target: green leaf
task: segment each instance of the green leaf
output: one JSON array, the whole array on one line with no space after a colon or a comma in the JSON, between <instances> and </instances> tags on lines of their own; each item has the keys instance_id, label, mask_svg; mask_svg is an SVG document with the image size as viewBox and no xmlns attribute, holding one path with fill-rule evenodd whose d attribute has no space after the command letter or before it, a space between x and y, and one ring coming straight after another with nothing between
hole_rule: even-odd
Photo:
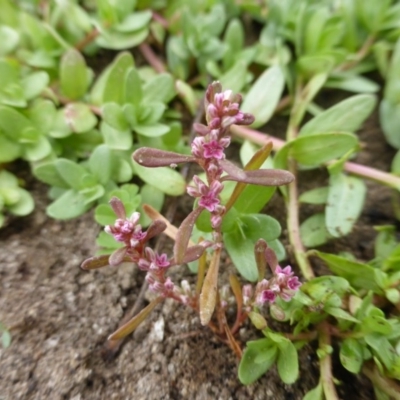
<instances>
[{"instance_id":1,"label":"green leaf","mask_svg":"<svg viewBox=\"0 0 400 400\"><path fill-rule=\"evenodd\" d=\"M140 107L140 111L144 114L139 116L138 120L140 125L151 125L157 123L163 115L166 108L165 104L164 104L160 102L156 102Z\"/></svg>"},{"instance_id":2,"label":"green leaf","mask_svg":"<svg viewBox=\"0 0 400 400\"><path fill-rule=\"evenodd\" d=\"M300 163L307 166L317 166L342 156L351 150L358 146L358 140L356 136L350 133L344 132L332 132L328 133L323 133L300 137L286 144L289 149L289 154Z\"/></svg>"},{"instance_id":3,"label":"green leaf","mask_svg":"<svg viewBox=\"0 0 400 400\"><path fill-rule=\"evenodd\" d=\"M6 137L0 132L0 163L10 162L15 160L21 156L21 146L13 141L12 141Z\"/></svg>"},{"instance_id":4,"label":"green leaf","mask_svg":"<svg viewBox=\"0 0 400 400\"><path fill-rule=\"evenodd\" d=\"M339 173L330 175L330 184L328 197L328 201L326 207L326 227L330 235L334 237L340 237L350 233L354 225L362 211L366 193L366 187L364 182L358 178Z\"/></svg>"},{"instance_id":5,"label":"green leaf","mask_svg":"<svg viewBox=\"0 0 400 400\"><path fill-rule=\"evenodd\" d=\"M18 44L20 39L20 35L18 31L9 26L5 25L0 25L0 56L4 56L10 53L16 48ZM3 5L0 6L3 7Z\"/></svg>"},{"instance_id":6,"label":"green leaf","mask_svg":"<svg viewBox=\"0 0 400 400\"><path fill-rule=\"evenodd\" d=\"M351 74L341 74L330 77L324 86L330 88L334 88L356 93L365 93L363 94L371 93L375 93L379 91L380 85L373 81L363 76Z\"/></svg>"},{"instance_id":7,"label":"green leaf","mask_svg":"<svg viewBox=\"0 0 400 400\"><path fill-rule=\"evenodd\" d=\"M388 72L386 77L386 81L384 93L384 100L391 104L396 105L400 104L400 39L397 39L392 56Z\"/></svg>"},{"instance_id":8,"label":"green leaf","mask_svg":"<svg viewBox=\"0 0 400 400\"><path fill-rule=\"evenodd\" d=\"M96 207L94 216L97 223L104 226L108 225L112 225L115 223L116 217L116 216L109 204L101 204Z\"/></svg>"},{"instance_id":9,"label":"green leaf","mask_svg":"<svg viewBox=\"0 0 400 400\"><path fill-rule=\"evenodd\" d=\"M358 130L366 119L372 112L376 104L376 97L368 94L361 94L349 98L324 111L303 126L299 133L300 136L316 134L323 132L345 131L350 132L354 132Z\"/></svg>"},{"instance_id":10,"label":"green leaf","mask_svg":"<svg viewBox=\"0 0 400 400\"><path fill-rule=\"evenodd\" d=\"M242 60L238 60L231 68L222 75L221 75L219 79L221 83L223 88L228 88L235 93L240 92L243 88L246 83L247 74L248 74L247 67L248 69L248 63Z\"/></svg>"},{"instance_id":11,"label":"green leaf","mask_svg":"<svg viewBox=\"0 0 400 400\"><path fill-rule=\"evenodd\" d=\"M84 57L75 49L71 48L62 56L60 64L60 81L61 91L64 96L70 99L75 100L80 99L86 92L89 82L89 77Z\"/></svg>"},{"instance_id":12,"label":"green leaf","mask_svg":"<svg viewBox=\"0 0 400 400\"><path fill-rule=\"evenodd\" d=\"M132 134L130 130L118 130L103 121L100 126L100 129L106 145L112 149L117 150L131 150L133 142L133 138Z\"/></svg>"},{"instance_id":13,"label":"green leaf","mask_svg":"<svg viewBox=\"0 0 400 400\"><path fill-rule=\"evenodd\" d=\"M0 130L4 132L8 137L14 140L18 140L27 130L32 128L31 122L21 113L8 106L0 106Z\"/></svg>"},{"instance_id":14,"label":"green leaf","mask_svg":"<svg viewBox=\"0 0 400 400\"><path fill-rule=\"evenodd\" d=\"M147 226L151 223L151 219L143 212L142 208L143 204L147 204L151 206L158 211L160 211L164 203L165 196L163 192L157 187L148 184L144 184L141 189L140 194L141 198L141 202L140 209L141 213L140 224L143 226Z\"/></svg>"},{"instance_id":15,"label":"green leaf","mask_svg":"<svg viewBox=\"0 0 400 400\"><path fill-rule=\"evenodd\" d=\"M38 161L44 158L50 154L52 150L51 144L47 138L41 135L35 143L27 143L23 148L23 158L29 161Z\"/></svg>"},{"instance_id":16,"label":"green leaf","mask_svg":"<svg viewBox=\"0 0 400 400\"><path fill-rule=\"evenodd\" d=\"M365 336L365 340L368 345L373 349L376 355L382 362L386 368L390 370L392 366L393 360L394 350L388 339L383 335L376 333L372 333Z\"/></svg>"},{"instance_id":17,"label":"green leaf","mask_svg":"<svg viewBox=\"0 0 400 400\"><path fill-rule=\"evenodd\" d=\"M89 175L86 169L80 165L70 160L62 158L59 158L54 161L55 168L62 179L72 188L78 190L82 189L84 187L82 184L82 179L85 175Z\"/></svg>"},{"instance_id":18,"label":"green leaf","mask_svg":"<svg viewBox=\"0 0 400 400\"><path fill-rule=\"evenodd\" d=\"M275 361L276 357L276 353L270 351L271 348L276 348L276 345L272 343L270 339L261 339L256 341L248 342L239 365L238 373L239 379L243 385L248 385L254 382L269 370ZM258 361L260 361L260 354L266 354L270 356L270 358L265 358L264 362L255 362L258 356Z\"/></svg>"},{"instance_id":19,"label":"green leaf","mask_svg":"<svg viewBox=\"0 0 400 400\"><path fill-rule=\"evenodd\" d=\"M247 185L246 187L234 204L234 208L241 213L259 213L272 197L276 190L276 187L270 186Z\"/></svg>"},{"instance_id":20,"label":"green leaf","mask_svg":"<svg viewBox=\"0 0 400 400\"><path fill-rule=\"evenodd\" d=\"M88 105L83 103L71 103L65 107L64 112L65 123L73 132L77 133L81 133L89 131L94 128L97 124L97 119L93 113Z\"/></svg>"},{"instance_id":21,"label":"green leaf","mask_svg":"<svg viewBox=\"0 0 400 400\"><path fill-rule=\"evenodd\" d=\"M308 392L306 394L303 399L304 400L322 400L324 399L323 394L323 390L321 382L317 385L317 386Z\"/></svg>"},{"instance_id":22,"label":"green leaf","mask_svg":"<svg viewBox=\"0 0 400 400\"><path fill-rule=\"evenodd\" d=\"M27 215L33 211L34 207L35 206L34 201L30 193L22 188L18 188L19 195L19 199L16 203L9 207L8 208L9 211L13 214L19 216L23 216Z\"/></svg>"},{"instance_id":23,"label":"green leaf","mask_svg":"<svg viewBox=\"0 0 400 400\"><path fill-rule=\"evenodd\" d=\"M336 274L344 278L350 282L350 284L356 288L360 288L368 290L372 290L379 294L383 294L382 290L376 282L375 275L376 270L371 266L346 259L346 258L335 255L316 251L311 252L325 261L331 271Z\"/></svg>"},{"instance_id":24,"label":"green leaf","mask_svg":"<svg viewBox=\"0 0 400 400\"><path fill-rule=\"evenodd\" d=\"M173 196L177 196L181 195L185 192L186 188L186 183L184 179L180 173L172 169L167 167L151 168L144 167L140 165L134 161L133 162L134 169L138 176L145 182L156 187L166 194Z\"/></svg>"},{"instance_id":25,"label":"green leaf","mask_svg":"<svg viewBox=\"0 0 400 400\"><path fill-rule=\"evenodd\" d=\"M56 116L56 108L53 102L49 100L37 99L30 107L28 116L30 120L37 128L44 132L49 132L53 128Z\"/></svg>"},{"instance_id":26,"label":"green leaf","mask_svg":"<svg viewBox=\"0 0 400 400\"><path fill-rule=\"evenodd\" d=\"M124 90L124 102L133 104L136 107L138 107L142 100L143 95L141 79L137 70L135 67L130 67L125 75Z\"/></svg>"},{"instance_id":27,"label":"green leaf","mask_svg":"<svg viewBox=\"0 0 400 400\"><path fill-rule=\"evenodd\" d=\"M392 102L385 98L381 101L379 110L381 126L387 142L396 149L400 149L400 134L398 128L400 125L400 99L398 104Z\"/></svg>"},{"instance_id":28,"label":"green leaf","mask_svg":"<svg viewBox=\"0 0 400 400\"><path fill-rule=\"evenodd\" d=\"M305 192L300 195L299 197L299 201L303 203L316 205L323 204L327 203L328 199L329 188L327 187L320 187Z\"/></svg>"},{"instance_id":29,"label":"green leaf","mask_svg":"<svg viewBox=\"0 0 400 400\"><path fill-rule=\"evenodd\" d=\"M122 22L118 24L113 26L113 29L120 32L129 32L136 31L142 29L146 27L150 21L153 13L149 10L145 10L143 11L137 11L134 13L127 16Z\"/></svg>"},{"instance_id":30,"label":"green leaf","mask_svg":"<svg viewBox=\"0 0 400 400\"><path fill-rule=\"evenodd\" d=\"M334 294L338 296L342 296L348 292L350 286L348 281L342 277L334 276L324 276L316 278L303 284L302 288L302 292L307 294L317 301L321 301L326 303L329 298Z\"/></svg>"},{"instance_id":31,"label":"green leaf","mask_svg":"<svg viewBox=\"0 0 400 400\"><path fill-rule=\"evenodd\" d=\"M274 219L266 215L258 214L252 214L248 215L241 215L237 222L238 228L224 233L224 243L229 254L240 274L249 281L256 281L258 277L258 272L256 263L254 257L254 245L257 240L262 238L268 242L276 239L280 234L280 224Z\"/></svg>"},{"instance_id":32,"label":"green leaf","mask_svg":"<svg viewBox=\"0 0 400 400\"><path fill-rule=\"evenodd\" d=\"M297 380L299 373L298 354L296 349L293 343L287 339L283 344L279 345L279 350L277 362L277 367L279 375L283 382L287 384L292 384Z\"/></svg>"},{"instance_id":33,"label":"green leaf","mask_svg":"<svg viewBox=\"0 0 400 400\"><path fill-rule=\"evenodd\" d=\"M1 338L3 348L8 348L10 346L11 342L11 335L9 331L8 330L4 330L2 333Z\"/></svg>"},{"instance_id":34,"label":"green leaf","mask_svg":"<svg viewBox=\"0 0 400 400\"><path fill-rule=\"evenodd\" d=\"M70 188L69 184L62 178L57 169L54 161L50 161L52 162L47 162L34 167L33 172L34 176L43 182L55 187L64 188Z\"/></svg>"},{"instance_id":35,"label":"green leaf","mask_svg":"<svg viewBox=\"0 0 400 400\"><path fill-rule=\"evenodd\" d=\"M170 129L168 125L163 124L159 123L152 123L154 124L144 125L135 125L134 129L137 133L147 137L158 137L163 135L169 132Z\"/></svg>"},{"instance_id":36,"label":"green leaf","mask_svg":"<svg viewBox=\"0 0 400 400\"><path fill-rule=\"evenodd\" d=\"M143 85L143 102L144 104L156 102L168 103L176 94L173 77L167 73L162 73L157 75Z\"/></svg>"},{"instance_id":37,"label":"green leaf","mask_svg":"<svg viewBox=\"0 0 400 400\"><path fill-rule=\"evenodd\" d=\"M225 69L233 65L233 61L236 54L243 49L245 32L241 22L239 19L235 18L229 22L224 35L224 42L228 47L224 54L223 59L223 64ZM229 86L223 86L226 87L231 87ZM236 90L233 91L236 92Z\"/></svg>"},{"instance_id":38,"label":"green leaf","mask_svg":"<svg viewBox=\"0 0 400 400\"><path fill-rule=\"evenodd\" d=\"M99 184L95 184L97 185L90 186L80 190L79 193L83 196L85 205L88 205L99 199L104 196L105 192L105 190L103 186Z\"/></svg>"},{"instance_id":39,"label":"green leaf","mask_svg":"<svg viewBox=\"0 0 400 400\"><path fill-rule=\"evenodd\" d=\"M45 89L49 82L49 77L47 73L43 71L39 71L33 73L26 77L21 81L23 92L25 99L30 100L40 95L44 89Z\"/></svg>"},{"instance_id":40,"label":"green leaf","mask_svg":"<svg viewBox=\"0 0 400 400\"><path fill-rule=\"evenodd\" d=\"M95 41L98 46L108 49L115 50L123 50L135 47L141 43L147 38L149 31L147 27L133 32L125 33L114 31L103 31L102 35L97 37Z\"/></svg>"},{"instance_id":41,"label":"green leaf","mask_svg":"<svg viewBox=\"0 0 400 400\"><path fill-rule=\"evenodd\" d=\"M245 98L241 107L241 111L250 113L254 115L255 120L251 127L257 128L265 124L272 116L281 97L284 87L284 76L280 66L272 66L261 75L253 85Z\"/></svg>"},{"instance_id":42,"label":"green leaf","mask_svg":"<svg viewBox=\"0 0 400 400\"><path fill-rule=\"evenodd\" d=\"M337 307L324 307L324 311L333 316L339 319L341 319L357 323L359 323L359 321L350 314L341 308Z\"/></svg>"},{"instance_id":43,"label":"green leaf","mask_svg":"<svg viewBox=\"0 0 400 400\"><path fill-rule=\"evenodd\" d=\"M111 160L111 151L107 145L100 145L95 148L89 159L89 168L91 172L98 182L104 185L108 182L111 176L112 167Z\"/></svg>"},{"instance_id":44,"label":"green leaf","mask_svg":"<svg viewBox=\"0 0 400 400\"><path fill-rule=\"evenodd\" d=\"M319 246L326 243L326 242L333 237L329 233L325 225L325 213L318 213L313 215L307 219L301 224L300 229L300 233L303 244L307 247L314 247Z\"/></svg>"},{"instance_id":45,"label":"green leaf","mask_svg":"<svg viewBox=\"0 0 400 400\"><path fill-rule=\"evenodd\" d=\"M110 126L114 129L118 131L125 131L129 129L129 125L126 119L121 106L119 104L112 102L108 102L110 103L105 103L102 107L102 116L104 121Z\"/></svg>"},{"instance_id":46,"label":"green leaf","mask_svg":"<svg viewBox=\"0 0 400 400\"><path fill-rule=\"evenodd\" d=\"M340 347L340 360L343 366L349 371L357 375L360 371L363 363L363 348L359 341L355 339L351 338L346 338L348 339L343 340Z\"/></svg>"},{"instance_id":47,"label":"green leaf","mask_svg":"<svg viewBox=\"0 0 400 400\"><path fill-rule=\"evenodd\" d=\"M102 96L102 103L114 102L118 104L124 104L124 78L129 69L134 66L134 61L131 53L123 52L118 55L112 64L107 74Z\"/></svg>"},{"instance_id":48,"label":"green leaf","mask_svg":"<svg viewBox=\"0 0 400 400\"><path fill-rule=\"evenodd\" d=\"M46 211L49 216L56 219L61 219L61 220L74 218L79 216L83 214L90 208L90 204L85 204L85 200L84 197L73 189L67 191L51 204L47 207Z\"/></svg>"}]
</instances>

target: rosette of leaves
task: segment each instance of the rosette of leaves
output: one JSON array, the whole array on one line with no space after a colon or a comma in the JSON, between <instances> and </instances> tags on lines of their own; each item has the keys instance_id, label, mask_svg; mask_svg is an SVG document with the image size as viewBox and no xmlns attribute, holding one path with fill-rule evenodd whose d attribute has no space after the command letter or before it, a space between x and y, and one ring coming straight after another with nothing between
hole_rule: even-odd
<instances>
[{"instance_id":1,"label":"rosette of leaves","mask_svg":"<svg viewBox=\"0 0 400 400\"><path fill-rule=\"evenodd\" d=\"M252 75L248 70L248 66L253 62L256 57L257 50L256 46L248 47L244 47L245 33L243 24L240 20L235 18L229 21L223 36L222 41L224 48L223 54L221 60L215 60L211 59L206 62L206 68L208 73L215 79L221 82L222 87L229 87L234 92L240 92L246 84L252 80Z\"/></svg>"},{"instance_id":2,"label":"rosette of leaves","mask_svg":"<svg viewBox=\"0 0 400 400\"><path fill-rule=\"evenodd\" d=\"M289 48L285 46L285 42L289 42L294 46L296 57L293 62L296 74L304 79L308 79L317 74L326 74L325 87L331 87L358 93L372 93L379 91L379 85L361 74L377 67L385 69L391 37L397 37L395 23L398 12L398 8L395 4L391 6L388 1L370 4L356 0L349 1L336 7L332 7L332 3L328 1L315 2L310 0L299 2L291 0L270 2L265 25L261 33L257 61L263 63L263 59L281 61L290 58ZM295 79L288 80L289 88L294 89ZM374 53L374 57L365 57L369 52ZM292 73L287 69L287 77ZM363 48L362 52L358 53L359 48Z\"/></svg>"},{"instance_id":3,"label":"rosette of leaves","mask_svg":"<svg viewBox=\"0 0 400 400\"><path fill-rule=\"evenodd\" d=\"M95 148L88 160L80 163L64 158L60 158L50 161L44 162L34 167L33 172L36 177L51 186L50 197L55 201L47 207L47 214L52 217L58 219L67 219L77 217L85 212L110 191L116 189L118 182L125 182L131 179L132 175L132 169L129 164L127 156L124 160L121 154L117 155L113 152L105 145L100 145Z\"/></svg>"},{"instance_id":4,"label":"rosette of leaves","mask_svg":"<svg viewBox=\"0 0 400 400\"><path fill-rule=\"evenodd\" d=\"M69 219L81 215L97 203L103 203L108 201L114 191L118 189L118 183L128 182L132 177L134 172L144 181L150 185L156 187L159 191L153 191L151 195L145 196L147 201L159 208L163 198L162 193L178 196L185 192L185 181L178 172L167 168L161 168L157 172L149 171L144 167L137 165L133 168L130 159L130 153L112 150L107 145L103 144L96 147L88 159L79 163L65 158L60 158L42 163L34 167L33 172L36 177L51 186L49 195L55 201L47 207L47 215L57 219ZM132 189L125 188L119 190L128 190L129 198L133 198ZM149 202L149 197L153 197Z\"/></svg>"},{"instance_id":5,"label":"rosette of leaves","mask_svg":"<svg viewBox=\"0 0 400 400\"><path fill-rule=\"evenodd\" d=\"M30 213L34 207L34 202L32 197L29 192L19 186L18 179L11 173L2 169L0 172L0 228L3 226L5 218L4 213L10 213L17 216L24 216Z\"/></svg>"},{"instance_id":6,"label":"rosette of leaves","mask_svg":"<svg viewBox=\"0 0 400 400\"><path fill-rule=\"evenodd\" d=\"M187 80L191 73L191 63L195 61L201 74L206 72L206 65L209 60L220 60L225 51L225 46L219 37L225 28L226 20L226 14L224 5L220 4L213 5L207 13L201 3L192 2L187 4L179 9L180 19L169 25L172 35L168 38L166 48L169 69L175 76L183 81Z\"/></svg>"},{"instance_id":7,"label":"rosette of leaves","mask_svg":"<svg viewBox=\"0 0 400 400\"><path fill-rule=\"evenodd\" d=\"M134 138L132 131L136 134L139 143L147 142L160 143L158 139L171 131L171 127L166 123L165 114L168 102L176 95L173 78L168 74L151 74L150 78L144 81L141 76L139 70L135 67L133 58L130 53L121 53L109 67L104 71L95 84L91 92L91 99L94 104L101 106L102 121L100 128L105 143L112 149L127 150L132 149Z\"/></svg>"},{"instance_id":8,"label":"rosette of leaves","mask_svg":"<svg viewBox=\"0 0 400 400\"><path fill-rule=\"evenodd\" d=\"M149 33L149 24L152 17L152 10L135 11L137 0L120 1L116 2L111 0L101 0L96 3L96 18L94 23L99 34L94 42L100 47L117 50L127 49L136 46L145 40Z\"/></svg>"}]
</instances>

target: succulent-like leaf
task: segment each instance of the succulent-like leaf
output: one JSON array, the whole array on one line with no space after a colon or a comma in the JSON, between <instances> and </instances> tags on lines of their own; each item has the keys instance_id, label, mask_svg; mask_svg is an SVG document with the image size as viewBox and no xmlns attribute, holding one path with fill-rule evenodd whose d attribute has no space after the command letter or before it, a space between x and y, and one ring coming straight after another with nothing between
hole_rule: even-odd
<instances>
[{"instance_id":1,"label":"succulent-like leaf","mask_svg":"<svg viewBox=\"0 0 400 400\"><path fill-rule=\"evenodd\" d=\"M277 186L284 185L288 184L294 180L294 176L289 171L274 169L259 169L261 170L247 171L243 171L243 176L241 173L240 175L236 174L235 176L229 174L223 177L221 181L227 181L225 180L244 182L250 184L265 186Z\"/></svg>"},{"instance_id":2,"label":"succulent-like leaf","mask_svg":"<svg viewBox=\"0 0 400 400\"><path fill-rule=\"evenodd\" d=\"M70 99L75 100L81 98L86 92L89 83L88 74L84 57L75 49L71 48L62 57L60 65L60 81L62 94Z\"/></svg>"},{"instance_id":3,"label":"succulent-like leaf","mask_svg":"<svg viewBox=\"0 0 400 400\"><path fill-rule=\"evenodd\" d=\"M160 220L154 220L149 226L146 232L146 240L149 240L154 237L160 234L166 230L167 229L167 225L164 221Z\"/></svg>"},{"instance_id":4,"label":"succulent-like leaf","mask_svg":"<svg viewBox=\"0 0 400 400\"><path fill-rule=\"evenodd\" d=\"M87 259L81 264L81 268L85 270L89 270L101 268L109 265L109 255L102 255L100 256L92 257L88 259Z\"/></svg>"},{"instance_id":5,"label":"succulent-like leaf","mask_svg":"<svg viewBox=\"0 0 400 400\"><path fill-rule=\"evenodd\" d=\"M174 259L177 264L182 264L186 253L191 235L196 221L199 216L204 208L198 207L191 212L184 220L181 224L178 230L174 246Z\"/></svg>"},{"instance_id":6,"label":"succulent-like leaf","mask_svg":"<svg viewBox=\"0 0 400 400\"><path fill-rule=\"evenodd\" d=\"M267 261L266 262L265 252L267 248L267 244L264 239L259 239L256 243L254 249L255 260L256 262L258 273L258 280L259 282L264 279L266 271Z\"/></svg>"},{"instance_id":7,"label":"succulent-like leaf","mask_svg":"<svg viewBox=\"0 0 400 400\"><path fill-rule=\"evenodd\" d=\"M109 336L108 340L112 341L121 339L125 337L136 329L148 316L151 312L158 304L165 299L162 297L158 297L152 301L143 309L135 316L129 321L118 329L111 335Z\"/></svg>"},{"instance_id":8,"label":"succulent-like leaf","mask_svg":"<svg viewBox=\"0 0 400 400\"><path fill-rule=\"evenodd\" d=\"M122 247L117 249L109 256L109 264L112 266L117 266L123 262L125 258L127 252L127 248L126 247Z\"/></svg>"},{"instance_id":9,"label":"succulent-like leaf","mask_svg":"<svg viewBox=\"0 0 400 400\"><path fill-rule=\"evenodd\" d=\"M218 274L220 262L221 251L220 247L214 251L206 276L204 280L203 285L200 296L200 319L203 326L208 324L210 321L214 311L216 303L218 287Z\"/></svg>"},{"instance_id":10,"label":"succulent-like leaf","mask_svg":"<svg viewBox=\"0 0 400 400\"><path fill-rule=\"evenodd\" d=\"M194 160L196 159L192 156L185 155L168 151L153 148L143 147L135 151L132 156L135 161L139 164L146 167L156 167L176 165L177 164L196 161Z\"/></svg>"}]
</instances>

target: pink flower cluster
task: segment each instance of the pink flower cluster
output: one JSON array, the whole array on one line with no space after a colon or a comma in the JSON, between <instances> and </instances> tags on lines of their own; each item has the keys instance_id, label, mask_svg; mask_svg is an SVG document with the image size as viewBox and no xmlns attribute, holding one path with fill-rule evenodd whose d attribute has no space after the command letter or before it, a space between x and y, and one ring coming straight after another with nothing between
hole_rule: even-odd
<instances>
[{"instance_id":1,"label":"pink flower cluster","mask_svg":"<svg viewBox=\"0 0 400 400\"><path fill-rule=\"evenodd\" d=\"M198 176L194 176L194 186L189 186L187 189L188 194L195 198L199 198L199 206L204 208L212 213L211 223L214 230L220 226L225 209L220 203L220 194L224 185L220 182L223 170L219 164L219 161L225 158L224 150L230 145L229 127L233 124L246 125L250 124L254 121L254 117L250 114L244 113L239 110L241 99L240 94L233 94L231 90L222 91L221 83L217 82L213 82L207 89L205 103L205 110L207 125L199 124L195 124L194 128L198 135L191 144L192 154L195 158L197 163L205 170L207 177L207 183L203 182Z\"/></svg>"},{"instance_id":2,"label":"pink flower cluster","mask_svg":"<svg viewBox=\"0 0 400 400\"><path fill-rule=\"evenodd\" d=\"M301 283L296 275L295 277L290 265L282 269L278 264L275 270L273 277L269 280L265 279L261 280L256 286L254 292L251 285L245 285L242 291L244 304L248 306L253 304L256 306L261 306L267 302L271 304L275 302L277 297L279 297L286 302L290 301L300 287Z\"/></svg>"},{"instance_id":3,"label":"pink flower cluster","mask_svg":"<svg viewBox=\"0 0 400 400\"><path fill-rule=\"evenodd\" d=\"M110 265L116 266L125 261L130 261L136 263L139 269L146 272L145 278L149 285L149 289L164 297L171 297L185 304L189 304L192 300L190 288L187 283L183 282L182 286L175 285L169 277L166 277L167 270L172 266L176 265L174 258L168 258L167 254L163 253L160 254L145 244L153 237L163 232L166 228L165 222L158 220L152 222L145 232L139 223L140 213L134 212L131 217L127 218L125 208L123 204L117 197L111 199L110 204L118 218L114 224L105 227L105 231L113 236L116 241L124 243L123 247L116 250L109 258ZM187 249L184 259L184 263L193 261L199 258L206 248L210 246L212 242L204 241L199 244L191 247Z\"/></svg>"},{"instance_id":4,"label":"pink flower cluster","mask_svg":"<svg viewBox=\"0 0 400 400\"><path fill-rule=\"evenodd\" d=\"M159 254L148 247L144 245L150 238L166 229L165 223L159 221L150 226L147 232L143 232L141 225L138 223L140 216L139 212L134 212L131 217L127 218L123 203L117 198L113 198L110 203L115 213L118 217L114 225L109 225L105 227L105 232L113 235L116 241L122 242L126 245L121 249L116 250L110 257L110 264L117 265L124 261L126 255L130 261L136 263L140 269L147 272L146 277L150 289L162 295L167 296L174 290L174 285L170 279L165 277L165 272L172 265L166 254Z\"/></svg>"}]
</instances>

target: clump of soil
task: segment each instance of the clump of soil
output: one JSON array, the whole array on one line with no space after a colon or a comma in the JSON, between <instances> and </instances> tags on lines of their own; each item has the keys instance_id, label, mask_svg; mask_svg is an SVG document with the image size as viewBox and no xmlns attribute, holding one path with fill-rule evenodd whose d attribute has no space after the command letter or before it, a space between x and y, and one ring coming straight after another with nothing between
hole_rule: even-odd
<instances>
[{"instance_id":1,"label":"clump of soil","mask_svg":"<svg viewBox=\"0 0 400 400\"><path fill-rule=\"evenodd\" d=\"M254 385L243 387L237 377L238 360L227 346L217 340L207 328L201 327L198 317L192 312L170 301L162 303L129 339L116 357L108 359L103 356L107 337L117 326L122 317L134 304L143 282L143 274L133 266L110 267L87 273L78 268L82 261L95 253L95 238L99 230L91 213L72 221L54 221L45 216L46 188L28 177L29 190L33 191L37 206L34 213L28 217L10 220L7 227L0 231L1 248L0 257L0 320L12 328L13 344L7 349L0 349L0 399L50 399L55 400L150 399L246 399L301 400L307 391L316 386L319 378L318 361L312 346L307 346L300 351L300 378L293 386L283 385L274 368ZM367 202L363 213L352 234L323 248L328 251L335 252L346 250L365 260L373 256L374 225L393 223L394 219L391 207L391 191L369 181ZM385 143L375 114L368 122L360 134L365 146L357 162L388 171L393 152ZM374 398L370 382L365 378L348 374L334 358L334 376L341 381L338 391L342 399L369 400ZM266 211L286 225L281 198L277 194ZM314 179L319 181L326 178L322 171L308 171L307 185L300 190L308 190ZM248 324L240 330L239 339L244 342L250 338L257 338L257 334ZM176 280L180 279L188 272L181 269L174 272ZM302 212L302 219L313 211L306 207ZM227 277L228 266L224 266L222 280ZM319 265L317 271L321 273L328 271Z\"/></svg>"}]
</instances>

